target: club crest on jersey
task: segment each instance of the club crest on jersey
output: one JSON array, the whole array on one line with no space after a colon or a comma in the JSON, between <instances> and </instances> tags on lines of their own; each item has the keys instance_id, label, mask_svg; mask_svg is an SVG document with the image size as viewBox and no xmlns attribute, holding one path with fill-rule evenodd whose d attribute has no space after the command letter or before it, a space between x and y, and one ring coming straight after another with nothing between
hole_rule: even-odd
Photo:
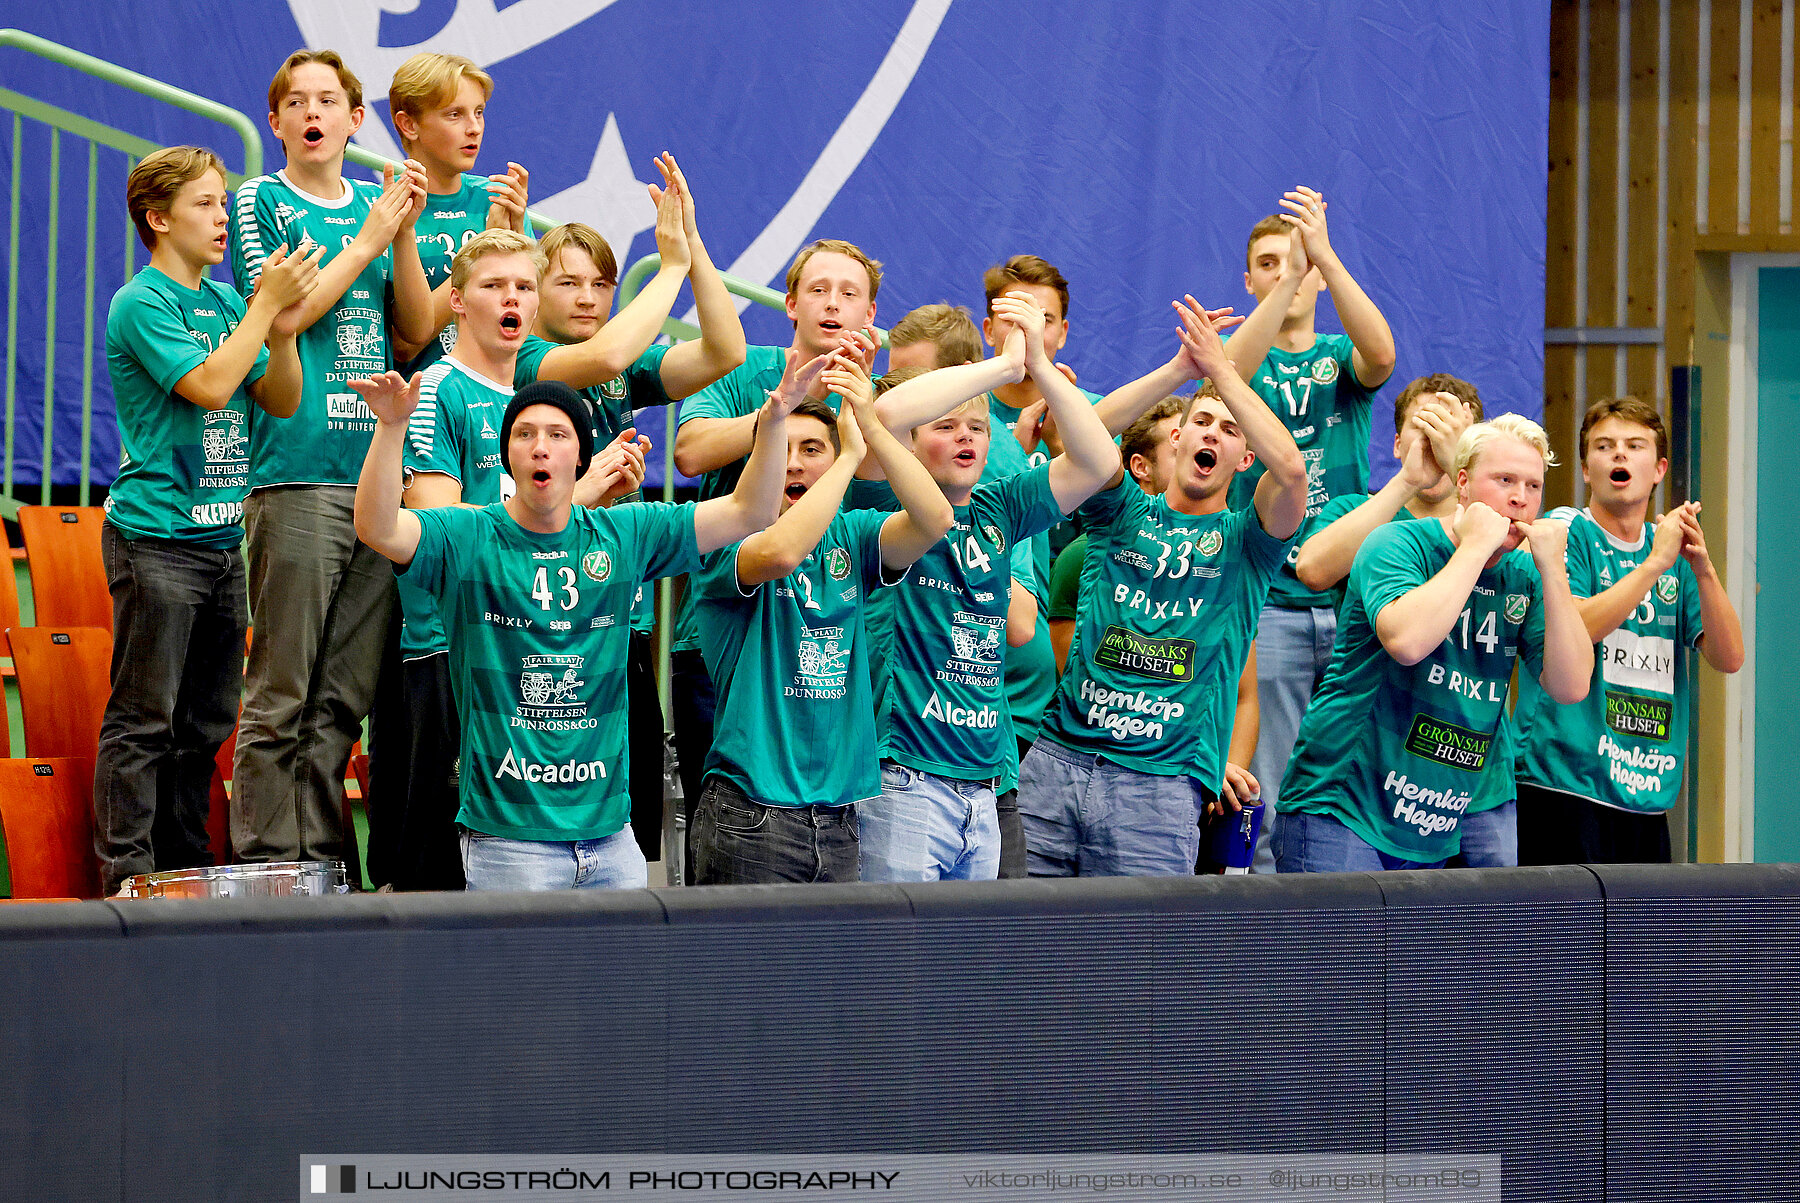
<instances>
[{"instance_id":1,"label":"club crest on jersey","mask_svg":"<svg viewBox=\"0 0 1800 1203\"><path fill-rule=\"evenodd\" d=\"M1331 384L1337 379L1339 372L1339 366L1335 358L1325 358L1314 362L1311 371L1312 378L1319 384Z\"/></svg>"},{"instance_id":2,"label":"club crest on jersey","mask_svg":"<svg viewBox=\"0 0 1800 1203\"><path fill-rule=\"evenodd\" d=\"M439 333L438 338L442 351L446 355L453 351L457 343L458 331L457 325L453 322L444 327Z\"/></svg>"},{"instance_id":3,"label":"club crest on jersey","mask_svg":"<svg viewBox=\"0 0 1800 1203\"><path fill-rule=\"evenodd\" d=\"M983 532L990 540L999 554L1004 554L1007 550L1007 543L1003 533L995 524L983 524L981 528Z\"/></svg>"},{"instance_id":4,"label":"club crest on jersey","mask_svg":"<svg viewBox=\"0 0 1800 1203\"><path fill-rule=\"evenodd\" d=\"M834 580L842 581L847 578L850 573L850 558L847 552L841 548L834 548L828 553L826 564L828 574Z\"/></svg>"},{"instance_id":5,"label":"club crest on jersey","mask_svg":"<svg viewBox=\"0 0 1800 1203\"><path fill-rule=\"evenodd\" d=\"M1517 624L1523 621L1529 606L1529 599L1525 594L1509 593L1506 597L1503 610L1505 618L1509 623Z\"/></svg>"},{"instance_id":6,"label":"club crest on jersey","mask_svg":"<svg viewBox=\"0 0 1800 1203\"><path fill-rule=\"evenodd\" d=\"M595 582L603 582L608 579L612 567L610 556L603 550L593 550L583 557L581 565L583 573Z\"/></svg>"},{"instance_id":7,"label":"club crest on jersey","mask_svg":"<svg viewBox=\"0 0 1800 1203\"><path fill-rule=\"evenodd\" d=\"M1679 593L1679 583L1675 575L1665 574L1658 578L1655 589L1658 598L1667 603L1675 602Z\"/></svg>"},{"instance_id":8,"label":"club crest on jersey","mask_svg":"<svg viewBox=\"0 0 1800 1203\"><path fill-rule=\"evenodd\" d=\"M365 358L377 356L381 349L381 338L372 327L353 321L343 321L337 326L335 333L340 353L349 358Z\"/></svg>"},{"instance_id":9,"label":"club crest on jersey","mask_svg":"<svg viewBox=\"0 0 1800 1203\"><path fill-rule=\"evenodd\" d=\"M208 414L202 436L202 444L205 461L213 463L241 456L247 440L243 434L239 414L231 410L218 410Z\"/></svg>"},{"instance_id":10,"label":"club crest on jersey","mask_svg":"<svg viewBox=\"0 0 1800 1203\"><path fill-rule=\"evenodd\" d=\"M622 400L628 395L628 389L623 377L619 376L604 382L600 387L601 394L610 400Z\"/></svg>"},{"instance_id":11,"label":"club crest on jersey","mask_svg":"<svg viewBox=\"0 0 1800 1203\"><path fill-rule=\"evenodd\" d=\"M1203 557L1213 557L1221 550L1223 543L1223 537L1220 531L1212 530L1202 535L1195 545L1196 552Z\"/></svg>"}]
</instances>

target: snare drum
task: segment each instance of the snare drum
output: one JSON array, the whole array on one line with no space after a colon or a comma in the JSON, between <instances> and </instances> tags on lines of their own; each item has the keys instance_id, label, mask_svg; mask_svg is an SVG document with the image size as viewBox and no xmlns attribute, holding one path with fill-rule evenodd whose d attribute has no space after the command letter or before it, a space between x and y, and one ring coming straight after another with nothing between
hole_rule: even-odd
<instances>
[{"instance_id":1,"label":"snare drum","mask_svg":"<svg viewBox=\"0 0 1800 1203\"><path fill-rule=\"evenodd\" d=\"M125 898L290 897L348 893L346 866L341 861L260 863L225 866L209 866L136 875L123 882L119 896Z\"/></svg>"}]
</instances>

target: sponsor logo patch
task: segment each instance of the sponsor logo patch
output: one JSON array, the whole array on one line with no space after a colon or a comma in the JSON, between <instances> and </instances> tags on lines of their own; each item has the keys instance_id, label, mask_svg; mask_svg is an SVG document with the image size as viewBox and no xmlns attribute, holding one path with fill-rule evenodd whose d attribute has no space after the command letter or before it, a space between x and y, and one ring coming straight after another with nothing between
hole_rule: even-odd
<instances>
[{"instance_id":1,"label":"sponsor logo patch","mask_svg":"<svg viewBox=\"0 0 1800 1203\"><path fill-rule=\"evenodd\" d=\"M1425 714L1417 714L1410 728L1404 745L1408 752L1446 766L1467 772L1479 772L1485 763L1492 737Z\"/></svg>"},{"instance_id":2,"label":"sponsor logo patch","mask_svg":"<svg viewBox=\"0 0 1800 1203\"><path fill-rule=\"evenodd\" d=\"M1190 640L1149 638L1121 626L1113 625L1107 628L1095 653L1096 663L1133 675L1164 681L1187 681L1193 679L1195 643Z\"/></svg>"},{"instance_id":3,"label":"sponsor logo patch","mask_svg":"<svg viewBox=\"0 0 1800 1203\"><path fill-rule=\"evenodd\" d=\"M1672 722L1672 701L1665 698L1650 698L1608 690L1604 692L1606 723L1614 731L1629 737L1650 739L1665 743L1669 739Z\"/></svg>"}]
</instances>

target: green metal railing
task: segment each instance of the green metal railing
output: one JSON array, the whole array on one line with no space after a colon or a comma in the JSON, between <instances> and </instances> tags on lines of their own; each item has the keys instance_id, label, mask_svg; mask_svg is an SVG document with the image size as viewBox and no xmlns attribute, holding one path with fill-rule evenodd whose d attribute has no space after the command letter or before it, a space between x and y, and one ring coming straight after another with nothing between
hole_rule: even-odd
<instances>
[{"instance_id":1,"label":"green metal railing","mask_svg":"<svg viewBox=\"0 0 1800 1203\"><path fill-rule=\"evenodd\" d=\"M86 144L85 277L82 308L83 344L80 505L90 501L99 189L99 150L103 147L125 154L127 172L145 155L159 148L159 144L0 86L0 110L11 112L12 145L8 250L4 465L0 478L0 516L14 517L22 503L13 496L19 305L20 217L23 201L23 124L28 119L49 127L47 257L43 287L45 323L42 466L39 502L49 503L52 479L62 203L61 193L62 141L65 134ZM15 29L0 29L0 50L18 49L231 128L242 142L243 171L231 173L228 185L262 172L263 156L260 132L251 120L235 110L119 66ZM127 221L123 280L135 272L136 233Z\"/></svg>"}]
</instances>

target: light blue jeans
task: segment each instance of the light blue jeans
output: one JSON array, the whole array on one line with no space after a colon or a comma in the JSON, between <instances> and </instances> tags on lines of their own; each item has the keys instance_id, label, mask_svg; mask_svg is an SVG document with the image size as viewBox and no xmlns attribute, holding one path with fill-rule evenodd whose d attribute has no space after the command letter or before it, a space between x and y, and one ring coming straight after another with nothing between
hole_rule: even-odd
<instances>
[{"instance_id":1,"label":"light blue jeans","mask_svg":"<svg viewBox=\"0 0 1800 1203\"><path fill-rule=\"evenodd\" d=\"M1465 814L1457 825L1462 848L1459 854L1448 862L1449 867L1489 868L1518 866L1518 835L1517 800L1483 812Z\"/></svg>"},{"instance_id":2,"label":"light blue jeans","mask_svg":"<svg viewBox=\"0 0 1800 1203\"><path fill-rule=\"evenodd\" d=\"M1315 687L1330 662L1338 621L1331 608L1295 609L1267 606L1261 610L1256 638L1259 715L1259 739L1249 769L1258 780L1266 810L1252 871L1260 874L1277 871L1271 845L1274 831L1288 816L1275 814L1281 784L1303 716Z\"/></svg>"},{"instance_id":3,"label":"light blue jeans","mask_svg":"<svg viewBox=\"0 0 1800 1203\"><path fill-rule=\"evenodd\" d=\"M641 888L647 886L647 864L629 826L608 837L573 842L516 840L464 830L461 836L462 855L468 891L541 891L563 889Z\"/></svg>"},{"instance_id":4,"label":"light blue jeans","mask_svg":"<svg viewBox=\"0 0 1800 1203\"><path fill-rule=\"evenodd\" d=\"M905 882L944 880L994 880L998 878L1001 844L996 798L990 784L947 779L886 760L881 765L882 795L859 805L860 869L862 881Z\"/></svg>"},{"instance_id":5,"label":"light blue jeans","mask_svg":"<svg viewBox=\"0 0 1800 1203\"><path fill-rule=\"evenodd\" d=\"M1411 862L1380 851L1365 841L1350 828L1335 817L1307 812L1292 812L1283 815L1273 846L1278 873L1352 872L1434 868L1443 867L1444 862Z\"/></svg>"},{"instance_id":6,"label":"light blue jeans","mask_svg":"<svg viewBox=\"0 0 1800 1203\"><path fill-rule=\"evenodd\" d=\"M1197 820L1209 798L1193 777L1152 775L1132 770L1040 737L1019 767L1019 797L1030 876L1190 876L1194 874L1199 842Z\"/></svg>"}]
</instances>

